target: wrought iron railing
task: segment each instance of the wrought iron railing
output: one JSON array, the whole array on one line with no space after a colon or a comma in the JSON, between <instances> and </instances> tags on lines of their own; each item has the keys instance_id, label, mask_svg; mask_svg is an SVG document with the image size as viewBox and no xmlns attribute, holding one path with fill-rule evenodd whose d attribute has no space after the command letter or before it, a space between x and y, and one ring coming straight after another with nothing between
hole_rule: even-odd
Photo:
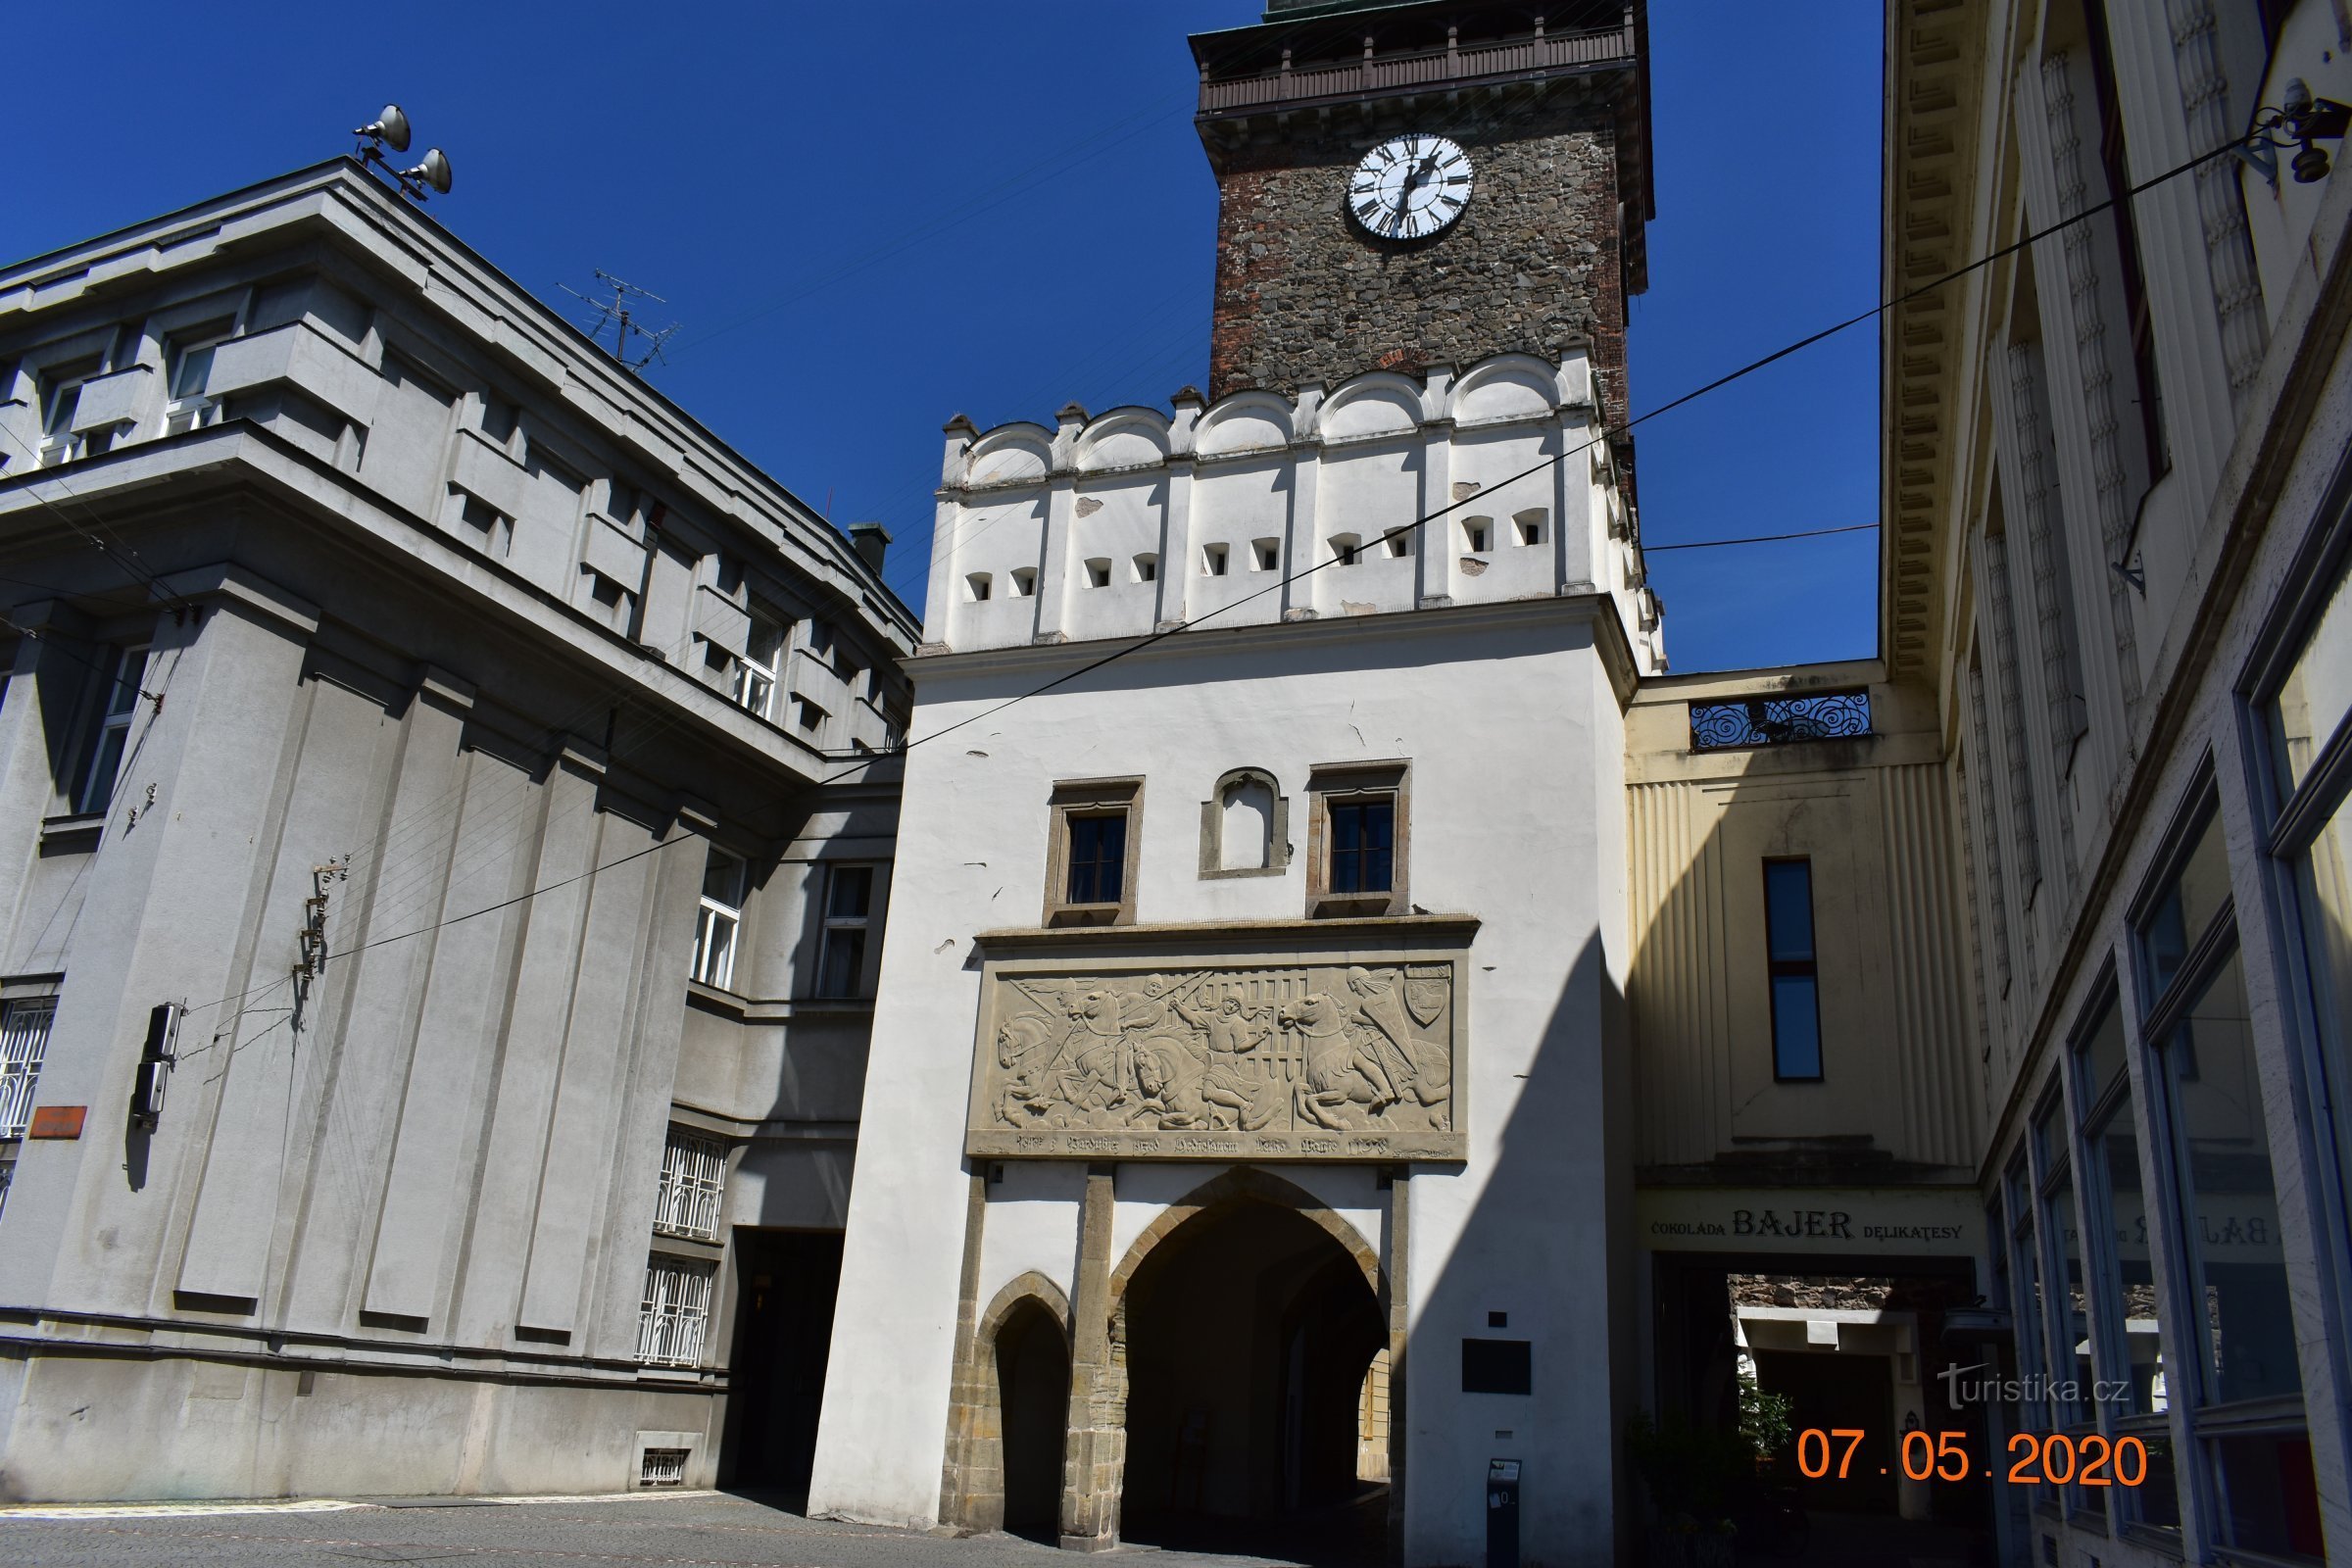
<instances>
[{"instance_id":1,"label":"wrought iron railing","mask_svg":"<svg viewBox=\"0 0 2352 1568\"><path fill-rule=\"evenodd\" d=\"M659 1256L650 1259L642 1301L638 1360L645 1364L689 1367L698 1365L703 1357L712 1294L715 1265Z\"/></svg>"},{"instance_id":2,"label":"wrought iron railing","mask_svg":"<svg viewBox=\"0 0 2352 1568\"><path fill-rule=\"evenodd\" d=\"M1706 751L1760 747L1867 736L1873 733L1868 690L1859 690L1754 697L1690 705L1691 750Z\"/></svg>"},{"instance_id":3,"label":"wrought iron railing","mask_svg":"<svg viewBox=\"0 0 2352 1568\"><path fill-rule=\"evenodd\" d=\"M1597 66L1635 58L1635 41L1630 24L1606 28L1498 41L1492 44L1371 57L1356 61L1277 70L1246 77L1203 81L1200 109L1211 114L1279 103L1454 84L1491 76L1509 76L1544 71Z\"/></svg>"},{"instance_id":4,"label":"wrought iron railing","mask_svg":"<svg viewBox=\"0 0 2352 1568\"><path fill-rule=\"evenodd\" d=\"M715 1241L725 1179L726 1153L721 1144L673 1130L665 1143L654 1226L657 1231Z\"/></svg>"}]
</instances>

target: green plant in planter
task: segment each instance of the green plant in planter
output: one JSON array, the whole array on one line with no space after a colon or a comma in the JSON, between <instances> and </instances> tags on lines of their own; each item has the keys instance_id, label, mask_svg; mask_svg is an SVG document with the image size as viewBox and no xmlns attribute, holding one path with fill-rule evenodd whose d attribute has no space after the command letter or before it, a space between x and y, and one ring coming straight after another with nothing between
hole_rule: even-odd
<instances>
[{"instance_id":1,"label":"green plant in planter","mask_svg":"<svg viewBox=\"0 0 2352 1568\"><path fill-rule=\"evenodd\" d=\"M1738 1397L1738 1419L1734 1428L1702 1427L1672 1414L1659 1421L1638 1411L1629 1424L1627 1443L1629 1458L1647 1489L1661 1527L1671 1534L1730 1534L1734 1528L1729 1517L1743 1489L1753 1484L1759 1464L1777 1454L1790 1440L1791 1403L1788 1396L1764 1393L1750 1376L1741 1375Z\"/></svg>"}]
</instances>

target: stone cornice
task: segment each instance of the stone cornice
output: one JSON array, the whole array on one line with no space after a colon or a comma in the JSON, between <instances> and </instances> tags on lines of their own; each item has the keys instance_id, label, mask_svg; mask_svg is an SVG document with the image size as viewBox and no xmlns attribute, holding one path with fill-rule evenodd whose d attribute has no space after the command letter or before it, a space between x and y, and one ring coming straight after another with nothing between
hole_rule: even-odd
<instances>
[{"instance_id":1,"label":"stone cornice","mask_svg":"<svg viewBox=\"0 0 2352 1568\"><path fill-rule=\"evenodd\" d=\"M1426 607L1376 614L1336 616L1232 626L1202 626L1150 636L1067 641L957 653L938 645L924 645L904 668L918 689L924 681L996 672L1032 672L1044 680L1131 649L1127 657L1152 661L1230 652L1302 648L1321 643L1445 635L1491 628L1499 631L1551 618L1592 620L1602 659L1621 708L1631 703L1640 681L1629 637L1610 596L1596 592L1468 606Z\"/></svg>"}]
</instances>

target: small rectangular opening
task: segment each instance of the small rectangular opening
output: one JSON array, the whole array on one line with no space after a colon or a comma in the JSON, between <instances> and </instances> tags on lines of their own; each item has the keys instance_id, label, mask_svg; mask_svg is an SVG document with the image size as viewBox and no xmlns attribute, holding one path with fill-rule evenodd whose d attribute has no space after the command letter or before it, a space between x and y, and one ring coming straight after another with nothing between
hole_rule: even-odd
<instances>
[{"instance_id":1,"label":"small rectangular opening","mask_svg":"<svg viewBox=\"0 0 2352 1568\"><path fill-rule=\"evenodd\" d=\"M992 580L991 574L984 572L977 572L966 575L969 602L987 602L991 597Z\"/></svg>"},{"instance_id":2,"label":"small rectangular opening","mask_svg":"<svg viewBox=\"0 0 2352 1568\"><path fill-rule=\"evenodd\" d=\"M1157 557L1152 554L1140 554L1133 559L1134 580L1141 582L1152 582L1156 580Z\"/></svg>"},{"instance_id":3,"label":"small rectangular opening","mask_svg":"<svg viewBox=\"0 0 2352 1568\"><path fill-rule=\"evenodd\" d=\"M1278 569L1280 559L1280 547L1278 539L1265 538L1252 541L1254 570L1269 571Z\"/></svg>"},{"instance_id":4,"label":"small rectangular opening","mask_svg":"<svg viewBox=\"0 0 2352 1568\"><path fill-rule=\"evenodd\" d=\"M1203 571L1207 576L1220 577L1227 575L1229 547L1223 544L1212 544L1203 548Z\"/></svg>"},{"instance_id":5,"label":"small rectangular opening","mask_svg":"<svg viewBox=\"0 0 2352 1568\"><path fill-rule=\"evenodd\" d=\"M567 1346L571 1339L571 1331L540 1328L521 1325L516 1325L514 1331L516 1340L524 1343L559 1346Z\"/></svg>"},{"instance_id":6,"label":"small rectangular opening","mask_svg":"<svg viewBox=\"0 0 2352 1568\"><path fill-rule=\"evenodd\" d=\"M1361 545L1359 537L1351 534L1333 535L1329 542L1337 562L1344 566L1351 566L1359 563Z\"/></svg>"},{"instance_id":7,"label":"small rectangular opening","mask_svg":"<svg viewBox=\"0 0 2352 1568\"><path fill-rule=\"evenodd\" d=\"M419 1334L427 1331L428 1321L424 1316L364 1310L359 1314L362 1327Z\"/></svg>"},{"instance_id":8,"label":"small rectangular opening","mask_svg":"<svg viewBox=\"0 0 2352 1568\"><path fill-rule=\"evenodd\" d=\"M690 1449L669 1447L648 1447L642 1450L639 1484L647 1487L681 1486Z\"/></svg>"},{"instance_id":9,"label":"small rectangular opening","mask_svg":"<svg viewBox=\"0 0 2352 1568\"><path fill-rule=\"evenodd\" d=\"M1089 587L1103 588L1108 586L1110 579L1110 562L1106 559L1090 559L1086 564Z\"/></svg>"},{"instance_id":10,"label":"small rectangular opening","mask_svg":"<svg viewBox=\"0 0 2352 1568\"><path fill-rule=\"evenodd\" d=\"M1011 574L1012 587L1016 597L1033 597L1036 590L1037 572L1036 568L1015 568Z\"/></svg>"},{"instance_id":11,"label":"small rectangular opening","mask_svg":"<svg viewBox=\"0 0 2352 1568\"><path fill-rule=\"evenodd\" d=\"M1395 530L1384 537L1388 555L1392 558L1403 558L1409 556L1411 549L1412 531L1409 527Z\"/></svg>"},{"instance_id":12,"label":"small rectangular opening","mask_svg":"<svg viewBox=\"0 0 2352 1568\"><path fill-rule=\"evenodd\" d=\"M1532 546L1541 544L1544 540L1544 513L1540 508L1515 515L1513 520L1518 542L1521 546Z\"/></svg>"},{"instance_id":13,"label":"small rectangular opening","mask_svg":"<svg viewBox=\"0 0 2352 1568\"><path fill-rule=\"evenodd\" d=\"M1490 549L1491 531L1491 519L1486 517L1466 518L1463 524L1466 549L1473 553L1482 553Z\"/></svg>"}]
</instances>

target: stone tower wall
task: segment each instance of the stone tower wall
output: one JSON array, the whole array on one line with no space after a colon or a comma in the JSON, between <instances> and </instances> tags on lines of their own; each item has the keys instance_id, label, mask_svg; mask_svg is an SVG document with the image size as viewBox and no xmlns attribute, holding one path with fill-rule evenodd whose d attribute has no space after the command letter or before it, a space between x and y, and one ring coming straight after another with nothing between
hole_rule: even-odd
<instances>
[{"instance_id":1,"label":"stone tower wall","mask_svg":"<svg viewBox=\"0 0 2352 1568\"><path fill-rule=\"evenodd\" d=\"M1306 381L1331 385L1375 368L1416 372L1437 365L1465 366L1497 352L1522 351L1556 361L1572 346L1588 344L1612 407L1624 407L1624 304L1615 128L1604 108L1520 94L1476 106L1424 105L1270 128L1226 154L1220 171L1221 208L1211 353L1211 398L1250 385L1294 392ZM1464 147L1474 167L1473 200L1457 223L1429 241L1402 245L1366 236L1343 208L1349 172L1364 151L1406 129L1444 134Z\"/></svg>"}]
</instances>

